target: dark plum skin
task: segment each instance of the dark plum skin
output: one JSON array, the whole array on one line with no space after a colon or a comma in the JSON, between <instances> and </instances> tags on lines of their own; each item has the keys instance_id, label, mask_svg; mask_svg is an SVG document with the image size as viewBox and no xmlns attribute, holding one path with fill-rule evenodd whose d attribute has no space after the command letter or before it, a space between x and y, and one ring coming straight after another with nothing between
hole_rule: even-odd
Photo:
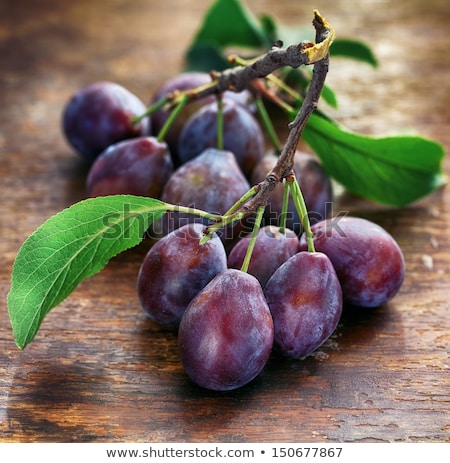
<instances>
[{"instance_id":1,"label":"dark plum skin","mask_svg":"<svg viewBox=\"0 0 450 463\"><path fill-rule=\"evenodd\" d=\"M75 149L79 153L90 162L94 161L96 157L110 145L119 141L139 136L149 135L150 131L150 125L149 118L145 118L136 124L132 124L131 118L144 113L146 109L145 105L138 97L122 86L114 82L100 81L89 85L81 89L70 98L63 111L62 120L62 128L67 140Z\"/></svg>"},{"instance_id":2,"label":"dark plum skin","mask_svg":"<svg viewBox=\"0 0 450 463\"><path fill-rule=\"evenodd\" d=\"M249 177L254 167L264 155L264 137L260 125L254 116L241 105L227 98L223 98L223 119L224 123L223 138L224 149L232 152L236 157L239 166L244 174ZM178 148L179 159L183 163L192 159L208 148L217 146L217 121L218 103L215 101L203 107L189 118L180 134Z\"/></svg>"},{"instance_id":3,"label":"dark plum skin","mask_svg":"<svg viewBox=\"0 0 450 463\"><path fill-rule=\"evenodd\" d=\"M326 341L336 329L342 313L343 305L342 291L338 278L330 260L324 253L303 251L291 257L277 269L267 283L264 292L268 304L273 318L274 326L274 349L289 358L302 358L312 353Z\"/></svg>"},{"instance_id":4,"label":"dark plum skin","mask_svg":"<svg viewBox=\"0 0 450 463\"><path fill-rule=\"evenodd\" d=\"M216 100L216 96L212 94L202 98L194 100L186 104L176 118L170 127L166 135L165 139L170 149L175 165L179 166L178 152L178 141L181 130L188 119L192 115L202 107ZM176 91L184 91L193 89L211 82L211 77L209 73L203 72L183 72L166 81L154 94L151 103L152 105L164 97ZM152 133L156 136L162 128L170 114L171 110L164 107L151 114ZM251 108L251 96L250 92L246 91L236 93L227 90L222 96L238 101L250 110Z\"/></svg>"},{"instance_id":5,"label":"dark plum skin","mask_svg":"<svg viewBox=\"0 0 450 463\"><path fill-rule=\"evenodd\" d=\"M347 216L331 218L312 225L315 249L328 255L336 271L341 283L345 302L354 306L367 307L378 307L393 298L399 290L404 280L405 272L405 264L403 254L398 244L388 232L377 224L363 218ZM307 245L305 236L300 236L300 249L306 249Z\"/></svg>"},{"instance_id":6,"label":"dark plum skin","mask_svg":"<svg viewBox=\"0 0 450 463\"><path fill-rule=\"evenodd\" d=\"M215 277L190 303L183 316L179 328L178 335L180 358L187 374L198 386L217 391L227 391L241 387L253 380L262 370L266 364L273 346L273 321L260 285L255 277L235 269L228 269Z\"/></svg>"},{"instance_id":7,"label":"dark plum skin","mask_svg":"<svg viewBox=\"0 0 450 463\"><path fill-rule=\"evenodd\" d=\"M331 180L316 157L306 152L297 151L294 160L294 171L302 192L308 212L308 216L311 223L315 223L325 219L329 216L330 205L333 199L333 190ZM266 208L264 217L265 223L269 224L278 225L282 209L284 185L280 184L275 187L270 197ZM275 165L277 161L277 157L273 154L266 154L262 160L256 165L251 176L251 183L256 184L262 181ZM300 235L303 228L294 204L292 197L290 197L287 210L286 225Z\"/></svg>"},{"instance_id":8,"label":"dark plum skin","mask_svg":"<svg viewBox=\"0 0 450 463\"><path fill-rule=\"evenodd\" d=\"M215 235L203 245L199 244L204 228L201 224L188 224L167 235L153 245L147 253L139 270L137 282L137 288L139 300L147 316L159 324L169 328L177 328L184 312L191 300L218 274L227 268L225 249L220 239Z\"/></svg>"},{"instance_id":9,"label":"dark plum skin","mask_svg":"<svg viewBox=\"0 0 450 463\"><path fill-rule=\"evenodd\" d=\"M299 251L299 240L295 232L287 228L282 233L278 227L268 225L260 228L255 242L247 272L256 277L263 288L270 277L278 267L293 255ZM228 268L241 269L251 237L248 235L238 241L229 254L228 259Z\"/></svg>"},{"instance_id":10,"label":"dark plum skin","mask_svg":"<svg viewBox=\"0 0 450 463\"><path fill-rule=\"evenodd\" d=\"M173 171L173 165L166 142L160 142L154 137L147 136L135 138L118 142L110 146L98 156L91 166L86 181L87 196L92 197L119 194L129 194L159 198L165 185Z\"/></svg>"},{"instance_id":11,"label":"dark plum skin","mask_svg":"<svg viewBox=\"0 0 450 463\"><path fill-rule=\"evenodd\" d=\"M172 204L193 207L210 213L223 214L244 194L249 190L250 185L240 170L232 153L210 148L195 158L179 167L171 176L164 188L161 197L162 201ZM152 227L154 232L158 235L167 233L183 224L194 221L208 224L206 220L192 214L177 211L168 213Z\"/></svg>"}]
</instances>

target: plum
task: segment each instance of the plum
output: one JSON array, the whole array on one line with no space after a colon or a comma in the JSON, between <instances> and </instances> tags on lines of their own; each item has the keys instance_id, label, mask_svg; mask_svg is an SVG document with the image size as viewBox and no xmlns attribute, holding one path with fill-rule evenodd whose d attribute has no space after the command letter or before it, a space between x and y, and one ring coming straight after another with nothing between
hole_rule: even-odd
<instances>
[{"instance_id":1,"label":"plum","mask_svg":"<svg viewBox=\"0 0 450 463\"><path fill-rule=\"evenodd\" d=\"M324 253L329 257L336 271L342 286L344 299L345 302L355 306L368 307L376 307L385 303L394 297L400 289L405 277L405 263L401 248L392 236L384 228L364 218L348 216L341 217L337 216L317 223L312 226L313 238L315 249ZM305 234L300 239L300 249L307 249L307 244Z\"/></svg>"},{"instance_id":2,"label":"plum","mask_svg":"<svg viewBox=\"0 0 450 463\"><path fill-rule=\"evenodd\" d=\"M335 330L342 314L343 306L342 290L335 270L330 260L325 254L318 252L301 251L290 258L276 270L265 286L264 293L273 318L274 328L274 349L280 352L284 356L292 358L302 358L312 353L326 341Z\"/></svg>"},{"instance_id":3,"label":"plum","mask_svg":"<svg viewBox=\"0 0 450 463\"><path fill-rule=\"evenodd\" d=\"M264 137L260 125L255 117L241 105L227 98L223 98L223 118L224 122L223 133L223 149L233 153L243 173L248 179L254 167L264 155ZM201 108L188 119L181 132L178 145L178 156L182 163L189 161L208 148L217 147L217 123L218 103L215 101Z\"/></svg>"},{"instance_id":4,"label":"plum","mask_svg":"<svg viewBox=\"0 0 450 463\"><path fill-rule=\"evenodd\" d=\"M249 190L250 186L240 169L233 154L229 152L211 148L206 150L200 155L176 169L169 179L164 188L160 199L167 203L195 208L214 214L223 214ZM151 233L157 236L161 236L186 223L197 222L208 224L207 220L186 212L173 211L168 213L160 220L153 224ZM228 227L226 233L222 230L218 232L221 237L232 240L237 232L233 233L234 227Z\"/></svg>"},{"instance_id":5,"label":"plum","mask_svg":"<svg viewBox=\"0 0 450 463\"><path fill-rule=\"evenodd\" d=\"M215 235L203 245L199 244L204 228L201 224L191 223L178 228L155 243L147 253L143 261L138 274L137 285L138 296L141 304L148 317L161 325L171 328L177 328L184 312L191 300L218 274L227 269L226 254L222 241Z\"/></svg>"},{"instance_id":6,"label":"plum","mask_svg":"<svg viewBox=\"0 0 450 463\"><path fill-rule=\"evenodd\" d=\"M211 390L226 391L241 387L253 380L262 370L266 364L272 349L274 332L272 318L261 287L257 279L253 276L235 269L229 269L218 274L190 303L183 316L179 327L178 340L181 362L188 376L198 385Z\"/></svg>"},{"instance_id":7,"label":"plum","mask_svg":"<svg viewBox=\"0 0 450 463\"><path fill-rule=\"evenodd\" d=\"M143 102L134 94L124 87L114 82L104 81L99 81L84 87L72 95L64 108L62 118L62 128L67 140L75 149L81 155L90 162L94 161L96 157L110 145L119 141L139 136L150 135L150 122L148 117L136 123L132 124L132 118L143 114L146 108Z\"/></svg>"},{"instance_id":8,"label":"plum","mask_svg":"<svg viewBox=\"0 0 450 463\"><path fill-rule=\"evenodd\" d=\"M154 137L147 136L122 141L111 145L97 157L91 166L86 181L87 196L91 197L118 194L131 194L159 198L165 185L173 171L173 165L169 151L165 142L160 142Z\"/></svg>"},{"instance_id":9,"label":"plum","mask_svg":"<svg viewBox=\"0 0 450 463\"><path fill-rule=\"evenodd\" d=\"M202 98L194 100L186 104L173 122L168 131L165 138L171 152L175 166L180 164L178 156L178 144L179 136L183 127L189 118L191 116L202 107L215 101L216 95L212 94ZM190 90L202 86L211 82L211 77L209 73L203 72L187 71L178 74L165 82L155 93L152 99L151 104L155 103L173 92ZM157 136L164 124L171 113L171 109L164 107L151 114L152 133ZM237 93L229 91L224 92L223 97L232 99L251 110L251 93L247 90Z\"/></svg>"}]
</instances>

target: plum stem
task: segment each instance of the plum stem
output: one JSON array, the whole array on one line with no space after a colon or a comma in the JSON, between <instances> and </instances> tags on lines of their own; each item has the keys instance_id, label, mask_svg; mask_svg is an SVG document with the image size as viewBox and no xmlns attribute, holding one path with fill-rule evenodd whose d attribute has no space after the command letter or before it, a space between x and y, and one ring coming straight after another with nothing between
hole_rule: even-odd
<instances>
[{"instance_id":1,"label":"plum stem","mask_svg":"<svg viewBox=\"0 0 450 463\"><path fill-rule=\"evenodd\" d=\"M134 116L130 121L134 124L138 123L144 118L149 116L160 109L164 107L169 101L170 100L168 95L166 95L147 108L146 111L138 116Z\"/></svg>"},{"instance_id":2,"label":"plum stem","mask_svg":"<svg viewBox=\"0 0 450 463\"><path fill-rule=\"evenodd\" d=\"M290 195L290 189L288 183L285 178L283 185L283 195L282 208L280 217L279 222L279 229L280 233L284 234L285 233L287 217L288 209L288 203Z\"/></svg>"},{"instance_id":3,"label":"plum stem","mask_svg":"<svg viewBox=\"0 0 450 463\"><path fill-rule=\"evenodd\" d=\"M293 171L286 179L286 181L289 185L296 208L300 218L300 220L304 230L307 242L309 252L315 252L314 242L307 209L303 194L302 194L300 186Z\"/></svg>"},{"instance_id":4,"label":"plum stem","mask_svg":"<svg viewBox=\"0 0 450 463\"><path fill-rule=\"evenodd\" d=\"M162 127L157 135L157 139L159 142L164 141L168 131L175 120L183 108L189 101L189 96L186 94L182 94L175 107L170 113L170 114L164 123Z\"/></svg>"},{"instance_id":5,"label":"plum stem","mask_svg":"<svg viewBox=\"0 0 450 463\"><path fill-rule=\"evenodd\" d=\"M274 148L277 153L281 152L281 144L275 129L272 123L272 121L265 106L260 93L256 97L256 104L259 115L264 126L266 130L270 140Z\"/></svg>"},{"instance_id":6,"label":"plum stem","mask_svg":"<svg viewBox=\"0 0 450 463\"><path fill-rule=\"evenodd\" d=\"M242 265L240 270L247 273L249 265L258 234L260 227L264 211L264 207L260 206L257 210L254 224L252 232L250 239Z\"/></svg>"},{"instance_id":7,"label":"plum stem","mask_svg":"<svg viewBox=\"0 0 450 463\"><path fill-rule=\"evenodd\" d=\"M232 205L230 209L221 216L217 216L214 221L215 223L205 227L204 236L201 241L201 244L203 244L209 240L212 236L214 232L235 221L242 219L245 215L242 211L238 212L248 199L255 195L258 189L258 186L253 186L237 201Z\"/></svg>"},{"instance_id":8,"label":"plum stem","mask_svg":"<svg viewBox=\"0 0 450 463\"><path fill-rule=\"evenodd\" d=\"M177 212L186 213L198 216L210 220L214 222L220 221L223 217L221 215L209 213L209 212L191 207L171 204L169 203L165 203L165 207L167 212Z\"/></svg>"},{"instance_id":9,"label":"plum stem","mask_svg":"<svg viewBox=\"0 0 450 463\"><path fill-rule=\"evenodd\" d=\"M217 94L217 149L222 150L224 150L224 124L223 103L222 94Z\"/></svg>"}]
</instances>

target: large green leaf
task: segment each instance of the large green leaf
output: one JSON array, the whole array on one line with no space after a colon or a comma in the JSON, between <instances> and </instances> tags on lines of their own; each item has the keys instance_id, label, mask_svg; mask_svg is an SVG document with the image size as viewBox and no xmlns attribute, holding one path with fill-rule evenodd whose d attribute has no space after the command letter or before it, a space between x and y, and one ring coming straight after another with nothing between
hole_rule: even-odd
<instances>
[{"instance_id":1,"label":"large green leaf","mask_svg":"<svg viewBox=\"0 0 450 463\"><path fill-rule=\"evenodd\" d=\"M213 43L222 48L232 45L238 45L248 47L259 47L267 44L267 37L262 27L249 10L247 10L243 4L237 0L216 0L204 16L202 24L194 38L193 44L208 43Z\"/></svg>"},{"instance_id":2,"label":"large green leaf","mask_svg":"<svg viewBox=\"0 0 450 463\"><path fill-rule=\"evenodd\" d=\"M161 217L166 211L165 203L155 199L124 195L118 195L88 199L75 204L50 218L33 233L22 245L16 257L13 269L11 289L7 297L8 309L16 343L19 348L24 348L35 336L46 314L70 294L81 281L100 271L112 257L140 243L145 232L153 221Z\"/></svg>"},{"instance_id":3,"label":"large green leaf","mask_svg":"<svg viewBox=\"0 0 450 463\"><path fill-rule=\"evenodd\" d=\"M349 191L367 199L384 204L396 206L405 206L425 196L445 184L447 180L442 168L442 163L445 153L444 148L437 142L418 136L391 136L376 138L358 134L345 130L331 121L314 114L310 118L303 134L304 139L321 160L326 171Z\"/></svg>"}]
</instances>

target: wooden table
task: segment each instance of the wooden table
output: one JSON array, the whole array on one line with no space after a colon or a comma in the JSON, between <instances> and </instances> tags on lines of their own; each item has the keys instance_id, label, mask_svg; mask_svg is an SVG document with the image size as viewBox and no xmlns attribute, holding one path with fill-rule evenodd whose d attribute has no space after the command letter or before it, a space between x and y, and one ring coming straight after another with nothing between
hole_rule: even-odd
<instances>
[{"instance_id":1,"label":"wooden table","mask_svg":"<svg viewBox=\"0 0 450 463\"><path fill-rule=\"evenodd\" d=\"M346 314L333 337L313 355L303 361L271 360L262 374L248 386L228 394L205 391L190 383L179 364L175 335L153 324L145 317L136 297L135 278L146 249L143 245L112 260L104 271L81 284L74 293L47 316L35 340L22 352L14 344L5 305L13 259L23 240L48 217L84 197L84 183L87 167L64 141L60 128L61 110L69 95L82 86L100 79L118 81L147 101L158 86L182 69L184 52L210 2L145 0L38 2L22 0L1 2L0 11L0 100L1 202L0 285L2 316L0 322L0 441L44 442L450 442L450 322L450 239L450 192L447 187L400 211L346 196L336 206L375 221L392 233L404 250L408 275L401 291L390 303L377 309ZM381 64L378 70L343 59L333 59L327 83L336 91L341 105L334 115L351 129L374 135L413 130L450 146L450 72L448 23L450 12L447 0L380 2L317 0L314 6L335 26L338 36L359 38L372 46ZM285 24L309 28L312 12L307 2L246 0L246 4L254 13L268 12Z\"/></svg>"}]
</instances>

